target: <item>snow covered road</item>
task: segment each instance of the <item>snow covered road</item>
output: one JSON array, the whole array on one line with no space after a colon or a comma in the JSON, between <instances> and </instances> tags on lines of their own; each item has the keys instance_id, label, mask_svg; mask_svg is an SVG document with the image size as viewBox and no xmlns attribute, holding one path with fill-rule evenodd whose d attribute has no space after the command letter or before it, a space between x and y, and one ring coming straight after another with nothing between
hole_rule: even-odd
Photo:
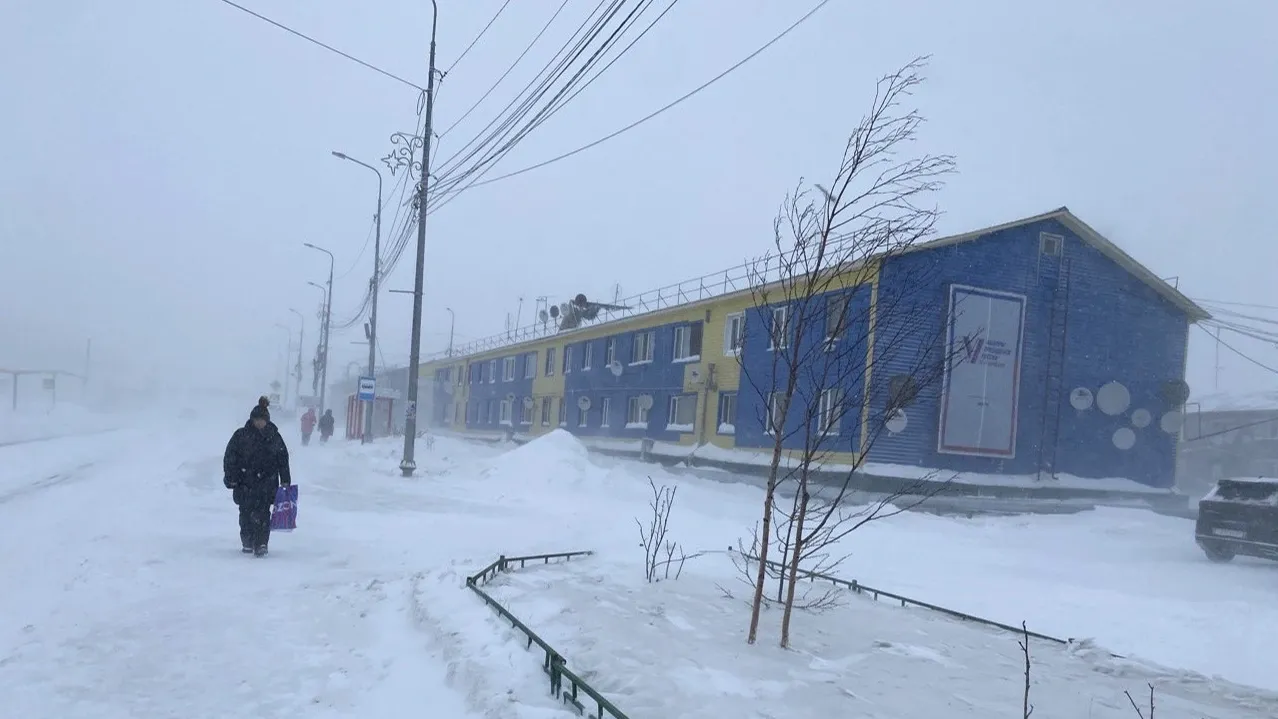
<instances>
[{"instance_id":1,"label":"snow covered road","mask_svg":"<svg viewBox=\"0 0 1278 719\"><path fill-rule=\"evenodd\" d=\"M395 544L395 523L327 507L321 490L308 497L306 479L323 473L324 464L335 452L295 451L294 471L302 491L299 533L273 537L271 557L259 560L239 554L235 509L221 483L220 455L227 432L134 433L104 438L83 438L59 451L56 442L25 448L21 465L9 457L0 507L0 574L6 577L0 599L0 689L8 716L88 717L383 716L428 708L433 717L471 717L458 696L444 685L445 672L409 615L411 579L423 550ZM362 483L359 476L338 477L332 492ZM77 481L51 482L49 476L61 472Z\"/></svg>"}]
</instances>

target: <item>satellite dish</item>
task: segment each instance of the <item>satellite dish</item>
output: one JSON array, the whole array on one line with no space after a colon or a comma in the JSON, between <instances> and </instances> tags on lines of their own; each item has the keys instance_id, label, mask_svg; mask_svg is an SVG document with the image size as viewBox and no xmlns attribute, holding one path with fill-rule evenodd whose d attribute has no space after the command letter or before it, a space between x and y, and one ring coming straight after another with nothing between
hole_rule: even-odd
<instances>
[{"instance_id":1,"label":"satellite dish","mask_svg":"<svg viewBox=\"0 0 1278 719\"><path fill-rule=\"evenodd\" d=\"M507 402L513 402L515 399L515 395L512 393L508 393L505 398Z\"/></svg>"},{"instance_id":2,"label":"satellite dish","mask_svg":"<svg viewBox=\"0 0 1278 719\"><path fill-rule=\"evenodd\" d=\"M582 395L584 396L579 396L576 403L578 408L584 411L587 410L591 407L591 401L589 397Z\"/></svg>"},{"instance_id":3,"label":"satellite dish","mask_svg":"<svg viewBox=\"0 0 1278 719\"><path fill-rule=\"evenodd\" d=\"M1103 413L1110 416L1116 416L1126 411L1131 403L1130 393L1126 386L1117 381L1111 381L1100 387L1096 394L1096 406Z\"/></svg>"},{"instance_id":4,"label":"satellite dish","mask_svg":"<svg viewBox=\"0 0 1278 719\"><path fill-rule=\"evenodd\" d=\"M549 317L553 318L557 318L560 314L560 308L556 305L551 305L548 310Z\"/></svg>"},{"instance_id":5,"label":"satellite dish","mask_svg":"<svg viewBox=\"0 0 1278 719\"><path fill-rule=\"evenodd\" d=\"M539 319L543 324L548 322L550 316L547 310L544 309L539 311Z\"/></svg>"},{"instance_id":6,"label":"satellite dish","mask_svg":"<svg viewBox=\"0 0 1278 719\"><path fill-rule=\"evenodd\" d=\"M1094 403L1094 396L1090 389L1080 386L1072 390L1069 396L1069 401L1072 407L1077 410L1082 411L1090 409Z\"/></svg>"},{"instance_id":7,"label":"satellite dish","mask_svg":"<svg viewBox=\"0 0 1278 719\"><path fill-rule=\"evenodd\" d=\"M701 375L700 370L694 368L689 371L689 377L690 383L695 384L699 384L701 380Z\"/></svg>"},{"instance_id":8,"label":"satellite dish","mask_svg":"<svg viewBox=\"0 0 1278 719\"><path fill-rule=\"evenodd\" d=\"M523 404L522 402L524 408L531 409L534 405L534 400L532 396L527 396L523 398Z\"/></svg>"},{"instance_id":9,"label":"satellite dish","mask_svg":"<svg viewBox=\"0 0 1278 719\"><path fill-rule=\"evenodd\" d=\"M623 366L618 360L613 360L608 366L608 370L616 377L620 377L624 370Z\"/></svg>"},{"instance_id":10,"label":"satellite dish","mask_svg":"<svg viewBox=\"0 0 1278 719\"><path fill-rule=\"evenodd\" d=\"M904 431L908 424L908 419L904 410L897 408L887 420L884 425L890 434L898 434Z\"/></svg>"},{"instance_id":11,"label":"satellite dish","mask_svg":"<svg viewBox=\"0 0 1278 719\"><path fill-rule=\"evenodd\" d=\"M1141 408L1133 411L1131 418L1132 425L1136 428L1144 428L1150 425L1152 421L1152 414L1148 409Z\"/></svg>"},{"instance_id":12,"label":"satellite dish","mask_svg":"<svg viewBox=\"0 0 1278 719\"><path fill-rule=\"evenodd\" d=\"M1185 404L1189 397L1190 391L1189 387L1186 382L1180 379L1173 379L1164 383L1160 390L1164 400L1169 406L1175 407L1179 407Z\"/></svg>"},{"instance_id":13,"label":"satellite dish","mask_svg":"<svg viewBox=\"0 0 1278 719\"><path fill-rule=\"evenodd\" d=\"M640 408L646 411L651 409L654 403L652 395L645 394L638 397L638 403Z\"/></svg>"}]
</instances>

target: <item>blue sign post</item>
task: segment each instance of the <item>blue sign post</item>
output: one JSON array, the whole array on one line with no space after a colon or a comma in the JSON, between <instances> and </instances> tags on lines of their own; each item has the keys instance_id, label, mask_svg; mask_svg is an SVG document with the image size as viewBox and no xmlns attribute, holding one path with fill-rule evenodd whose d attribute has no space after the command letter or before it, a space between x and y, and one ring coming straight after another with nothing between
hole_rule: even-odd
<instances>
[{"instance_id":1,"label":"blue sign post","mask_svg":"<svg viewBox=\"0 0 1278 719\"><path fill-rule=\"evenodd\" d=\"M358 401L370 402L374 401L376 393L376 382L374 377L361 376L359 379L358 392Z\"/></svg>"}]
</instances>

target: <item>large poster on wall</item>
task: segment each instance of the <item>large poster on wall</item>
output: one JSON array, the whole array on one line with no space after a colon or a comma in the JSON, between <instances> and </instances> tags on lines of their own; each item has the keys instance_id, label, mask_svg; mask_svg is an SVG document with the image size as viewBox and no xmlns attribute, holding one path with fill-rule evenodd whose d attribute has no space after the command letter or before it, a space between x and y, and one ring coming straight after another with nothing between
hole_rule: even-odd
<instances>
[{"instance_id":1,"label":"large poster on wall","mask_svg":"<svg viewBox=\"0 0 1278 719\"><path fill-rule=\"evenodd\" d=\"M943 377L937 452L1011 459L1015 454L1019 388L1026 300L1024 295L959 285L950 285L946 344L948 354Z\"/></svg>"}]
</instances>

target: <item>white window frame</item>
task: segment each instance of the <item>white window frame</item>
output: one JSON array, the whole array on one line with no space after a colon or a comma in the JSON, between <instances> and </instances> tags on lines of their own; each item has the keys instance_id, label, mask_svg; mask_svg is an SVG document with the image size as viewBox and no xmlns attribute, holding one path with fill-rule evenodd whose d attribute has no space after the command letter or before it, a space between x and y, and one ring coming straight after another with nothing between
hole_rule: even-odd
<instances>
[{"instance_id":1,"label":"white window frame","mask_svg":"<svg viewBox=\"0 0 1278 719\"><path fill-rule=\"evenodd\" d=\"M788 306L783 305L771 308L771 317L769 331L769 351L788 348L790 324L790 315ZM780 318L780 326L778 329L778 314ZM777 344L779 339L782 344Z\"/></svg>"},{"instance_id":2,"label":"white window frame","mask_svg":"<svg viewBox=\"0 0 1278 719\"><path fill-rule=\"evenodd\" d=\"M647 364L652 362L654 357L655 343L655 331L651 330L636 331L633 337L631 365ZM644 351L641 357L638 352L641 345L640 338L643 338L642 346Z\"/></svg>"},{"instance_id":3,"label":"white window frame","mask_svg":"<svg viewBox=\"0 0 1278 719\"><path fill-rule=\"evenodd\" d=\"M515 356L504 357L502 361L502 382L511 382L515 380L516 360Z\"/></svg>"},{"instance_id":4,"label":"white window frame","mask_svg":"<svg viewBox=\"0 0 1278 719\"><path fill-rule=\"evenodd\" d=\"M616 361L616 337L609 337L605 339L605 358L604 365L609 366Z\"/></svg>"},{"instance_id":5,"label":"white window frame","mask_svg":"<svg viewBox=\"0 0 1278 719\"><path fill-rule=\"evenodd\" d=\"M562 427L567 427L567 406L566 397L559 397L558 425Z\"/></svg>"},{"instance_id":6,"label":"white window frame","mask_svg":"<svg viewBox=\"0 0 1278 719\"><path fill-rule=\"evenodd\" d=\"M700 360L700 351L693 354L691 344L694 324L677 325L674 329L674 337L672 357L672 362L694 362ZM704 330L701 338L704 345Z\"/></svg>"},{"instance_id":7,"label":"white window frame","mask_svg":"<svg viewBox=\"0 0 1278 719\"><path fill-rule=\"evenodd\" d=\"M489 361L488 365L489 379L489 384L495 384L497 381L497 360L494 359Z\"/></svg>"},{"instance_id":8,"label":"white window frame","mask_svg":"<svg viewBox=\"0 0 1278 719\"><path fill-rule=\"evenodd\" d=\"M843 394L841 388L827 388L820 393L819 400L818 432L827 437L839 435L841 428Z\"/></svg>"},{"instance_id":9,"label":"white window frame","mask_svg":"<svg viewBox=\"0 0 1278 719\"><path fill-rule=\"evenodd\" d=\"M695 409L696 395L672 394L669 400L668 408L667 430L682 433L690 433L695 431ZM682 423L678 422L678 416L681 406L686 401L690 401L694 404L693 413L693 421L690 423Z\"/></svg>"},{"instance_id":10,"label":"white window frame","mask_svg":"<svg viewBox=\"0 0 1278 719\"><path fill-rule=\"evenodd\" d=\"M555 365L556 361L555 352L555 347L548 347L546 350L546 356L544 366L544 377L550 377L555 375Z\"/></svg>"},{"instance_id":11,"label":"white window frame","mask_svg":"<svg viewBox=\"0 0 1278 719\"><path fill-rule=\"evenodd\" d=\"M583 371L592 369L593 341L587 341L582 344L583 352L582 366L581 368Z\"/></svg>"},{"instance_id":12,"label":"white window frame","mask_svg":"<svg viewBox=\"0 0 1278 719\"><path fill-rule=\"evenodd\" d=\"M573 345L565 345L563 353L563 374L568 374L573 371L574 347Z\"/></svg>"},{"instance_id":13,"label":"white window frame","mask_svg":"<svg viewBox=\"0 0 1278 719\"><path fill-rule=\"evenodd\" d=\"M611 398L606 396L601 398L601 428L606 428L610 427Z\"/></svg>"},{"instance_id":14,"label":"white window frame","mask_svg":"<svg viewBox=\"0 0 1278 719\"><path fill-rule=\"evenodd\" d=\"M525 356L524 379L535 379L536 377L538 358L538 353L534 351L526 354Z\"/></svg>"},{"instance_id":15,"label":"white window frame","mask_svg":"<svg viewBox=\"0 0 1278 719\"><path fill-rule=\"evenodd\" d=\"M745 327L745 314L741 312L727 314L725 318L724 335L724 356L736 356L740 354L744 343Z\"/></svg>"},{"instance_id":16,"label":"white window frame","mask_svg":"<svg viewBox=\"0 0 1278 719\"><path fill-rule=\"evenodd\" d=\"M535 414L535 404L529 405L524 404L520 399L521 413L520 425L532 425Z\"/></svg>"},{"instance_id":17,"label":"white window frame","mask_svg":"<svg viewBox=\"0 0 1278 719\"><path fill-rule=\"evenodd\" d=\"M550 426L551 422L552 406L552 397L543 397L541 401L541 426Z\"/></svg>"},{"instance_id":18,"label":"white window frame","mask_svg":"<svg viewBox=\"0 0 1278 719\"><path fill-rule=\"evenodd\" d=\"M824 339L827 351L835 344L848 329L849 321L849 314L851 307L849 297L843 293L838 293L827 296L826 309L825 335ZM836 317L830 311L833 303L842 303L842 325L837 333L831 333L831 320Z\"/></svg>"},{"instance_id":19,"label":"white window frame","mask_svg":"<svg viewBox=\"0 0 1278 719\"><path fill-rule=\"evenodd\" d=\"M777 415L781 412L778 401L778 394L775 392L768 393L766 404L765 434L770 435L775 435L779 429L784 433L784 417L780 418L779 424Z\"/></svg>"},{"instance_id":20,"label":"white window frame","mask_svg":"<svg viewBox=\"0 0 1278 719\"><path fill-rule=\"evenodd\" d=\"M643 409L639 404L639 396L632 396L628 398L626 425L626 429L645 429L648 425L648 420L649 410Z\"/></svg>"},{"instance_id":21,"label":"white window frame","mask_svg":"<svg viewBox=\"0 0 1278 719\"><path fill-rule=\"evenodd\" d=\"M499 411L498 424L505 425L511 425L512 409L512 402L506 399L501 399L499 406Z\"/></svg>"},{"instance_id":22,"label":"white window frame","mask_svg":"<svg viewBox=\"0 0 1278 719\"><path fill-rule=\"evenodd\" d=\"M589 409L578 406L577 428L587 428L588 426Z\"/></svg>"},{"instance_id":23,"label":"white window frame","mask_svg":"<svg viewBox=\"0 0 1278 719\"><path fill-rule=\"evenodd\" d=\"M723 392L719 394L717 422L716 430L718 434L725 435L735 435L735 418L737 407L738 392ZM730 405L731 409L731 417L729 422L725 422L725 405Z\"/></svg>"}]
</instances>

